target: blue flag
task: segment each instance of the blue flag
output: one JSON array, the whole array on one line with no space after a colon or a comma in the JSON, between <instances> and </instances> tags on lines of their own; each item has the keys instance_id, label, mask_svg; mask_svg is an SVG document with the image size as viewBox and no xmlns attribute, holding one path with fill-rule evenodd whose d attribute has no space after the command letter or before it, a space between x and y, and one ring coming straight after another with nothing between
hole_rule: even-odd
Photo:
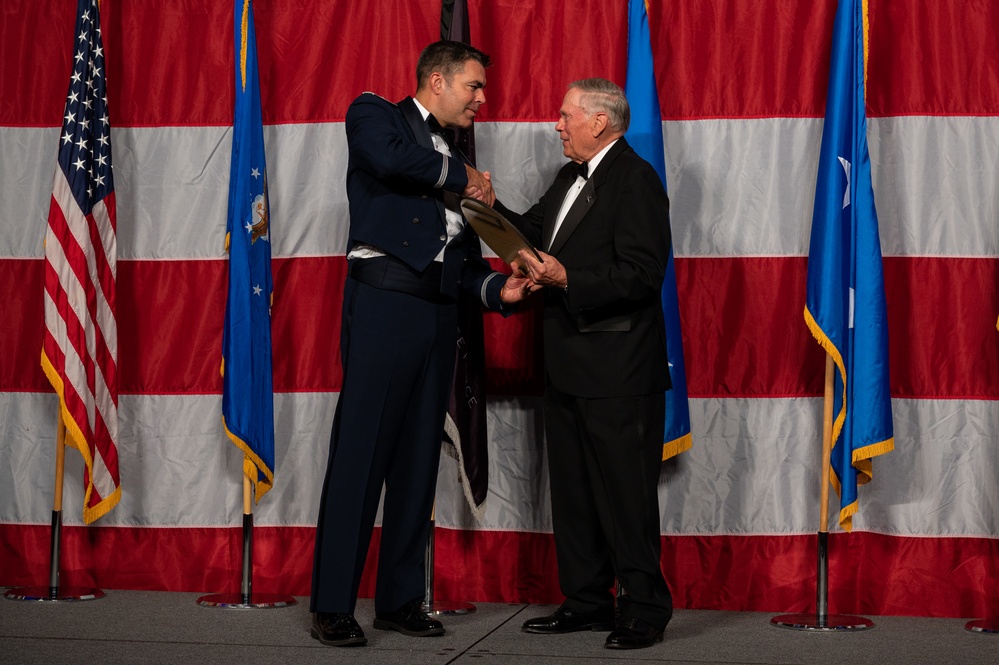
<instances>
[{"instance_id":1,"label":"blue flag","mask_svg":"<svg viewBox=\"0 0 999 665\"><path fill-rule=\"evenodd\" d=\"M858 508L857 486L872 479L872 458L894 449L889 377L888 333L881 251L866 131L865 93L866 47L863 0L840 0L834 24L828 94L820 154L809 252L805 319L810 331L833 360L838 370L835 376L830 480L840 496L839 524L848 532Z\"/></svg>"},{"instance_id":2,"label":"blue flag","mask_svg":"<svg viewBox=\"0 0 999 665\"><path fill-rule=\"evenodd\" d=\"M235 0L235 108L231 159L226 241L229 254L229 282L223 334L223 424L229 437L245 453L244 472L255 486L257 500L273 486L274 438L270 309L272 294L271 256L266 171L255 35L251 0Z\"/></svg>"},{"instance_id":3,"label":"blue flag","mask_svg":"<svg viewBox=\"0 0 999 665\"><path fill-rule=\"evenodd\" d=\"M635 151L655 168L665 187L666 177L662 119L654 72L649 25L645 0L629 0L628 19L629 31L626 86L625 91L631 111L631 122L625 138ZM661 295L667 335L667 350L672 389L666 393L666 418L663 454L664 460L691 448L692 440L674 259L671 245ZM669 224L669 219L664 219L663 224Z\"/></svg>"}]
</instances>

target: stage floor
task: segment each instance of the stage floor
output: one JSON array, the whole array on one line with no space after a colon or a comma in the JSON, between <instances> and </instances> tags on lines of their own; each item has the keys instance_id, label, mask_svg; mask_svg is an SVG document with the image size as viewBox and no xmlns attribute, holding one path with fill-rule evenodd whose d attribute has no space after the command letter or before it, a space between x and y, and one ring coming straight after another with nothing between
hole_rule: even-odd
<instances>
[{"instance_id":1,"label":"stage floor","mask_svg":"<svg viewBox=\"0 0 999 665\"><path fill-rule=\"evenodd\" d=\"M529 635L519 630L524 619L550 612L553 606L478 603L475 613L441 617L448 632L441 638L413 638L372 628L373 600L361 599L356 615L369 640L366 647L342 648L324 646L311 638L308 598L297 598L297 605L265 609L219 609L199 606L195 601L204 594L107 590L105 599L68 603L29 602L0 599L0 663L230 663L237 665L292 663L413 664L474 664L553 665L615 663L800 665L987 664L999 662L999 635L970 632L964 628L968 620L901 617L872 617L874 628L850 633L812 633L779 628L769 624L772 614L679 609L666 631L664 642L652 648L633 651L613 651L603 648L604 633L578 633L557 636Z\"/></svg>"}]
</instances>

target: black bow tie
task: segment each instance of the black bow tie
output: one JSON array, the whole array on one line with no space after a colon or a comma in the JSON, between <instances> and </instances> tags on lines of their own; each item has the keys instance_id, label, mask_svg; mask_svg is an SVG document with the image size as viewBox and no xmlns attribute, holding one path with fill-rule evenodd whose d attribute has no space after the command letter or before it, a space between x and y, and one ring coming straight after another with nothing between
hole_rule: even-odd
<instances>
[{"instance_id":1,"label":"black bow tie","mask_svg":"<svg viewBox=\"0 0 999 665\"><path fill-rule=\"evenodd\" d=\"M582 163L572 163L572 168L571 172L576 176L581 177L585 180L588 179L588 165L587 161Z\"/></svg>"},{"instance_id":2,"label":"black bow tie","mask_svg":"<svg viewBox=\"0 0 999 665\"><path fill-rule=\"evenodd\" d=\"M438 120L431 114L428 114L426 121L430 132L443 135L444 131L443 127L439 124Z\"/></svg>"}]
</instances>

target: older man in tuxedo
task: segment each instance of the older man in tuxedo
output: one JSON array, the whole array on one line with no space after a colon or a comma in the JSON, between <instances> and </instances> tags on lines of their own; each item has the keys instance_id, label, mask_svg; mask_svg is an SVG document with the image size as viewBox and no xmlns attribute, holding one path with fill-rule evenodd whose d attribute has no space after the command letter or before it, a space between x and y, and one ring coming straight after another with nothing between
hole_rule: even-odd
<instances>
[{"instance_id":1,"label":"older man in tuxedo","mask_svg":"<svg viewBox=\"0 0 999 665\"><path fill-rule=\"evenodd\" d=\"M459 42L441 41L426 47L417 61L417 93L396 104L366 92L350 105L345 119L349 156L346 182L350 214L347 278L344 289L340 344L343 378L332 429L329 458L318 518L311 603L313 637L328 645L353 646L367 643L353 613L382 487L385 491L375 599L375 627L414 636L443 635L444 627L421 610L425 579L425 560L444 422L453 370L458 325L456 298L462 288L489 309L498 310L525 297L530 288L527 279L494 273L481 255L479 239L465 223L457 203L463 193L492 204L494 197L488 175L476 171L447 141L441 129L469 127L484 100L488 55Z\"/></svg>"},{"instance_id":2,"label":"older man in tuxedo","mask_svg":"<svg viewBox=\"0 0 999 665\"><path fill-rule=\"evenodd\" d=\"M665 417L664 391L670 388L660 293L670 245L667 195L655 170L629 147L624 137L631 115L622 89L608 80L588 79L570 84L556 128L568 159L541 200L522 216L496 204L541 251L541 262L526 250L519 253L529 279L544 286L544 351L547 379L544 404L554 534L560 585L567 600L551 615L525 621L522 630L533 633L562 633L580 630L609 630L607 648L644 648L660 641L672 613L672 599L660 567L660 521L657 492ZM624 590L615 613L614 577Z\"/></svg>"}]
</instances>

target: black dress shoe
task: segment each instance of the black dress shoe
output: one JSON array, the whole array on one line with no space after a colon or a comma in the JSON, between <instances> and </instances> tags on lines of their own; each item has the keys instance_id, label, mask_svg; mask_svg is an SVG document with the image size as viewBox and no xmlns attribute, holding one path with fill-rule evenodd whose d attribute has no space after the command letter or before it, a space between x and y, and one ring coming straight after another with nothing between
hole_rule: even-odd
<instances>
[{"instance_id":1,"label":"black dress shoe","mask_svg":"<svg viewBox=\"0 0 999 665\"><path fill-rule=\"evenodd\" d=\"M337 613L326 613L314 612L311 633L312 637L327 645L336 646L361 646L367 643L362 630L351 614Z\"/></svg>"},{"instance_id":2,"label":"black dress shoe","mask_svg":"<svg viewBox=\"0 0 999 665\"><path fill-rule=\"evenodd\" d=\"M613 613L599 614L585 614L576 612L563 605L552 614L542 617L526 620L522 626L522 632L542 634L559 634L586 630L597 631L605 631L610 630L614 627Z\"/></svg>"},{"instance_id":3,"label":"black dress shoe","mask_svg":"<svg viewBox=\"0 0 999 665\"><path fill-rule=\"evenodd\" d=\"M377 613L374 622L374 628L382 630L395 630L405 635L419 637L444 635L445 629L441 622L431 618L422 608L420 600L415 600L406 604L397 611L388 613Z\"/></svg>"},{"instance_id":4,"label":"black dress shoe","mask_svg":"<svg viewBox=\"0 0 999 665\"><path fill-rule=\"evenodd\" d=\"M606 639L605 646L612 649L633 649L650 647L663 640L663 631L640 619L633 617L623 617Z\"/></svg>"}]
</instances>

